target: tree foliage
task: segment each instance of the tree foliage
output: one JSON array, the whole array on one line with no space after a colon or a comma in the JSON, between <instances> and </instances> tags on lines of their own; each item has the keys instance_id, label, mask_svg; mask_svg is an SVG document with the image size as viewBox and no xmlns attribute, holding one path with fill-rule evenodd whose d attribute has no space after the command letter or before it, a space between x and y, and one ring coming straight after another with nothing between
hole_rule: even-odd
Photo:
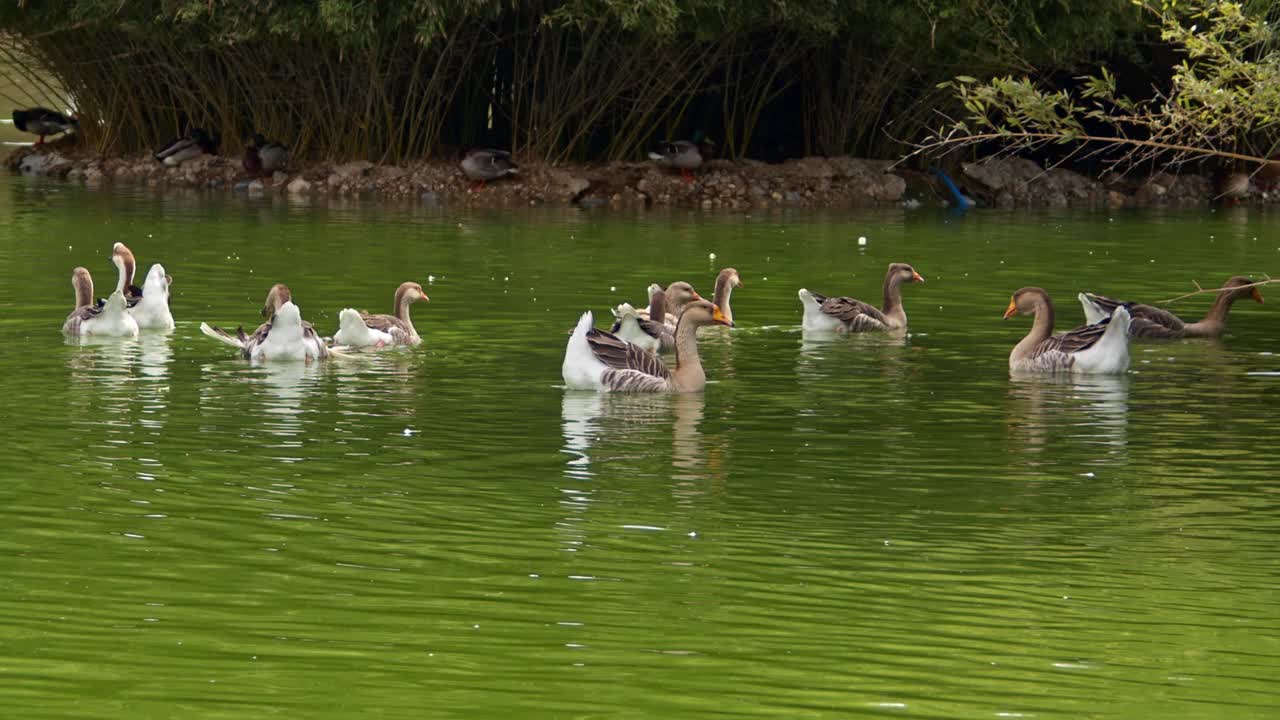
<instances>
[{"instance_id":1,"label":"tree foliage","mask_svg":"<svg viewBox=\"0 0 1280 720\"><path fill-rule=\"evenodd\" d=\"M0 60L34 84L41 72L53 73L50 103L76 108L87 138L104 151L134 150L154 144L194 123L219 131L226 145L237 145L249 125L296 143L301 151L330 156L399 160L473 142L492 142L545 159L633 158L653 139L705 130L731 155L815 152L889 156L897 152L893 137L915 138L930 125L936 108L955 102L936 83L955 75L1073 71L1099 57L1131 52L1140 17L1126 0L779 0L753 3L730 0L67 0L56 3L19 2L0 5Z\"/></svg>"},{"instance_id":2,"label":"tree foliage","mask_svg":"<svg viewBox=\"0 0 1280 720\"><path fill-rule=\"evenodd\" d=\"M1177 54L1167 84L1151 86L1147 96L1135 98L1119 90L1116 76L1104 66L1096 74L1080 77L1073 91L1048 88L1030 77L1006 75L982 82L971 76L959 76L940 85L954 92L966 115L923 143L920 149L932 151L997 140L1012 149L1033 149L1048 143L1074 146L1078 152L1106 154L1111 164L1128 165L1152 161L1175 163L1209 157L1260 164L1280 150L1280 50L1276 49L1277 31L1266 16L1267 6L1208 0L1134 1L1154 21L1160 40Z\"/></svg>"}]
</instances>

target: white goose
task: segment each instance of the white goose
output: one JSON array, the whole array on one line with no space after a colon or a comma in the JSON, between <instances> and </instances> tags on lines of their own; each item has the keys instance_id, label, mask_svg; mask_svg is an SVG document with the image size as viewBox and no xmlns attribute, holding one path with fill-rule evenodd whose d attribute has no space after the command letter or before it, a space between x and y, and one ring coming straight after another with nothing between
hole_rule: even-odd
<instances>
[{"instance_id":1,"label":"white goose","mask_svg":"<svg viewBox=\"0 0 1280 720\"><path fill-rule=\"evenodd\" d=\"M422 341L411 320L410 307L416 301L430 302L428 297L419 283L406 281L397 288L393 300L394 315L362 313L348 307L339 313L339 328L333 339L336 344L353 347L383 347L393 345L419 345Z\"/></svg>"},{"instance_id":2,"label":"white goose","mask_svg":"<svg viewBox=\"0 0 1280 720\"><path fill-rule=\"evenodd\" d=\"M151 266L144 283L141 297L128 310L141 329L174 330L175 324L169 308L170 285L172 278L167 275L164 267L158 263Z\"/></svg>"},{"instance_id":3,"label":"white goose","mask_svg":"<svg viewBox=\"0 0 1280 720\"><path fill-rule=\"evenodd\" d=\"M261 325L250 335L246 334L242 327L238 327L234 336L221 328L201 322L200 329L204 334L239 349L243 357L251 361L309 361L329 358L330 351L310 324L302 321L299 308L291 302L291 293L288 287L282 284L276 284L270 289L262 313L271 315L271 320Z\"/></svg>"},{"instance_id":4,"label":"white goose","mask_svg":"<svg viewBox=\"0 0 1280 720\"><path fill-rule=\"evenodd\" d=\"M64 334L78 336L104 336L131 337L138 335L138 325L127 309L127 302L122 290L116 290L103 302L95 304L93 297L93 283L89 271L81 266L73 269L72 282L76 298L76 306L65 320L62 330Z\"/></svg>"},{"instance_id":5,"label":"white goose","mask_svg":"<svg viewBox=\"0 0 1280 720\"><path fill-rule=\"evenodd\" d=\"M1065 372L1087 374L1110 374L1123 373L1129 366L1128 336L1131 320L1129 312L1124 306L1117 307L1109 317L1096 324L1083 326L1063 333L1053 335L1054 309L1047 292L1037 287L1024 287L1014 293L1004 314L1005 320L1016 314L1033 314L1035 318L1032 329L1026 337L1015 346L1009 357L1010 370L1017 372Z\"/></svg>"},{"instance_id":6,"label":"white goose","mask_svg":"<svg viewBox=\"0 0 1280 720\"><path fill-rule=\"evenodd\" d=\"M702 391L706 384L706 378L697 349L697 328L712 324L730 325L717 307L704 299L688 304L681 316L676 331L676 366L670 371L657 356L608 333L593 328L593 314L589 311L583 314L568 342L562 366L562 376L568 388L615 392L651 392L674 393Z\"/></svg>"}]
</instances>

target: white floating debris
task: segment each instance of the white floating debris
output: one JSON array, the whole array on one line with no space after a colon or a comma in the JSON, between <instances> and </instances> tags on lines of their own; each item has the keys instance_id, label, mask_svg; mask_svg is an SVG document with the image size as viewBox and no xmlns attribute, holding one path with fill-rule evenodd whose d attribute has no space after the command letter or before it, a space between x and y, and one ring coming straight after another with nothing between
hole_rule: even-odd
<instances>
[{"instance_id":1,"label":"white floating debris","mask_svg":"<svg viewBox=\"0 0 1280 720\"><path fill-rule=\"evenodd\" d=\"M712 252L710 253L709 254L709 259L714 261L717 257L716 253Z\"/></svg>"},{"instance_id":2,"label":"white floating debris","mask_svg":"<svg viewBox=\"0 0 1280 720\"><path fill-rule=\"evenodd\" d=\"M428 283L432 285L435 281L435 278L436 279L434 275L428 275Z\"/></svg>"},{"instance_id":3,"label":"white floating debris","mask_svg":"<svg viewBox=\"0 0 1280 720\"><path fill-rule=\"evenodd\" d=\"M859 246L863 246L867 245L868 239L864 236L860 236L857 241Z\"/></svg>"},{"instance_id":4,"label":"white floating debris","mask_svg":"<svg viewBox=\"0 0 1280 720\"><path fill-rule=\"evenodd\" d=\"M691 532L687 533L687 537L696 538L698 535L696 531L689 531Z\"/></svg>"},{"instance_id":5,"label":"white floating debris","mask_svg":"<svg viewBox=\"0 0 1280 720\"><path fill-rule=\"evenodd\" d=\"M610 286L610 292L616 292L617 290L616 286Z\"/></svg>"},{"instance_id":6,"label":"white floating debris","mask_svg":"<svg viewBox=\"0 0 1280 720\"><path fill-rule=\"evenodd\" d=\"M407 437L413 435L415 431L410 428L404 428L402 432L403 435Z\"/></svg>"}]
</instances>

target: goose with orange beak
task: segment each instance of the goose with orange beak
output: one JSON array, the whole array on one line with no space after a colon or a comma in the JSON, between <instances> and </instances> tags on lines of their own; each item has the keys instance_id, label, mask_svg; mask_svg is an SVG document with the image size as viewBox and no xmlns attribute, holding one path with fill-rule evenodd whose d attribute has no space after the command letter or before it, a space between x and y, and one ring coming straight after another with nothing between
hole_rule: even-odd
<instances>
[{"instance_id":1,"label":"goose with orange beak","mask_svg":"<svg viewBox=\"0 0 1280 720\"><path fill-rule=\"evenodd\" d=\"M613 392L678 393L702 391L706 386L706 377L697 348L697 329L707 325L732 325L717 306L705 300L698 300L689 304L680 316L675 333L675 350L676 358L674 370L667 368L660 358L645 349L627 342L610 333L593 328L593 314L589 311L583 314L568 342L562 367L562 376L568 388Z\"/></svg>"},{"instance_id":2,"label":"goose with orange beak","mask_svg":"<svg viewBox=\"0 0 1280 720\"><path fill-rule=\"evenodd\" d=\"M806 332L824 332L847 333L903 329L907 327L907 317L903 308L901 296L901 285L908 283L924 283L925 279L910 265L905 263L894 263L889 265L882 287L883 303L881 308L850 297L827 297L803 288L798 292L804 311L802 328Z\"/></svg>"},{"instance_id":3,"label":"goose with orange beak","mask_svg":"<svg viewBox=\"0 0 1280 720\"><path fill-rule=\"evenodd\" d=\"M1127 303L1092 293L1079 293L1078 298L1082 304L1088 323L1095 323L1110 316L1120 306L1127 307L1132 319L1129 331L1131 336L1165 339L1192 337L1219 337L1225 333L1227 316L1234 302L1241 299L1250 299L1260 304L1265 302L1255 282L1244 276L1233 276L1226 281L1218 292L1212 305L1200 321L1188 323L1170 311L1148 305Z\"/></svg>"},{"instance_id":4,"label":"goose with orange beak","mask_svg":"<svg viewBox=\"0 0 1280 720\"><path fill-rule=\"evenodd\" d=\"M1053 335L1054 308L1047 292L1039 287L1024 287L1014 293L1003 315L1004 319L1020 314L1034 315L1032 330L1013 349L1009 357L1010 370L1016 372L1039 372L1093 374L1122 374L1129 366L1128 335L1131 319L1129 312L1124 306L1117 307L1109 317L1095 324L1087 325Z\"/></svg>"}]
</instances>

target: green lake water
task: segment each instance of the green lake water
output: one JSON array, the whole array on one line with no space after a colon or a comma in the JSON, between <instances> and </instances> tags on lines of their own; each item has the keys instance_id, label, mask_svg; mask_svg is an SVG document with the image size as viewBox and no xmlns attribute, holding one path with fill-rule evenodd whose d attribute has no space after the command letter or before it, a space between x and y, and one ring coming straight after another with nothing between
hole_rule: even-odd
<instances>
[{"instance_id":1,"label":"green lake water","mask_svg":"<svg viewBox=\"0 0 1280 720\"><path fill-rule=\"evenodd\" d=\"M10 178L0 181L0 469L0 708L11 718L503 718L1272 718L1280 716L1280 439L1280 290L1263 289L1269 304L1238 303L1222 342L1135 343L1127 376L1079 381L1009 379L1006 356L1031 319L1000 320L1013 289L1040 284L1057 300L1061 329L1083 321L1074 293L1085 289L1151 302L1244 273L1280 275L1280 216L1255 211L971 213L962 219L931 210L740 214L434 210L353 202L312 206L202 194L97 191ZM732 299L738 328L702 331L707 391L680 397L610 397L560 388L565 335L583 310L642 300L647 283L687 279L707 295L716 269L737 266L746 285ZM388 311L395 286L417 279L432 299L413 308L422 347L305 365L250 366L198 331L199 322L253 325L269 285L287 282L305 317L330 334L343 306ZM172 274L175 333L77 346L61 337L74 265L89 266L101 291L115 284L108 253L116 240ZM885 266L910 261L928 282L904 288L910 335L807 340L800 332L799 287L876 301ZM1204 295L1173 305L1188 316L1208 306Z\"/></svg>"}]
</instances>

